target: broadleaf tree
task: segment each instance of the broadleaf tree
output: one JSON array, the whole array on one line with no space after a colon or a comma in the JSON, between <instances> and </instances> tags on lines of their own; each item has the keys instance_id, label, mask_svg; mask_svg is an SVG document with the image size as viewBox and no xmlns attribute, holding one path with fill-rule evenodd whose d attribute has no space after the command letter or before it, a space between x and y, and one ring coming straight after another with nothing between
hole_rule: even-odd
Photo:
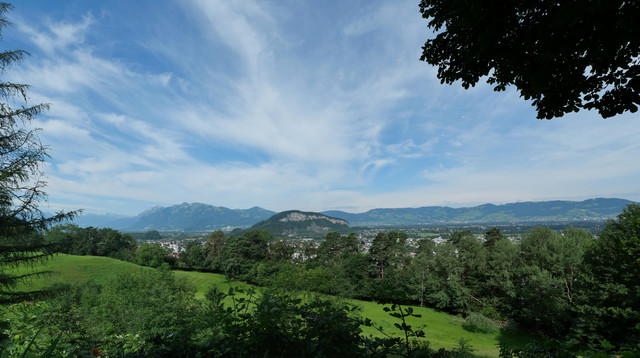
<instances>
[{"instance_id":1,"label":"broadleaf tree","mask_svg":"<svg viewBox=\"0 0 640 358\"><path fill-rule=\"evenodd\" d=\"M422 0L419 5L422 17L428 20L428 25L437 35L426 42L420 59L438 67L438 77L442 83L451 84L459 80L466 90L488 76L487 81L497 91L504 91L507 86L514 85L525 100L532 100L540 119L549 119L584 109L595 109L605 118L628 112L636 112L640 103L640 27L636 25L640 17L640 7L636 0L604 1L575 0L571 1L522 1L483 0L473 1L449 0Z\"/></svg>"},{"instance_id":2,"label":"broadleaf tree","mask_svg":"<svg viewBox=\"0 0 640 358\"><path fill-rule=\"evenodd\" d=\"M583 273L576 296L576 307L577 319L572 327L572 334L581 341L601 347L605 341L617 348L638 349L638 337L640 337L640 205L635 203L630 205L614 220L609 220L597 239L585 250Z\"/></svg>"}]
</instances>

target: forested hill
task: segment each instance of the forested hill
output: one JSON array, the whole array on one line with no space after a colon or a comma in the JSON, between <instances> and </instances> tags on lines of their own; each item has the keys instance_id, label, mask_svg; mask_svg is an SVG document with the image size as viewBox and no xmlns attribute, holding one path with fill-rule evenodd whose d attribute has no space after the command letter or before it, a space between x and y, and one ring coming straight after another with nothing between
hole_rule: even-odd
<instances>
[{"instance_id":1,"label":"forested hill","mask_svg":"<svg viewBox=\"0 0 640 358\"><path fill-rule=\"evenodd\" d=\"M266 220L260 222L252 226L251 229L262 230L266 230L276 236L301 235L319 235L323 236L330 232L347 232L349 229L348 222L342 219L328 216L320 213L296 211L298 210L293 210L279 213Z\"/></svg>"},{"instance_id":2,"label":"forested hill","mask_svg":"<svg viewBox=\"0 0 640 358\"><path fill-rule=\"evenodd\" d=\"M632 201L621 199L598 198L581 201L558 201L522 202L499 205L487 204L473 207L457 208L434 206L415 208L381 209L373 209L364 213L354 214L341 211L324 211L323 214L347 220L353 226L417 225L421 224L454 223L492 223L525 222L566 221L595 220L603 220L615 217Z\"/></svg>"},{"instance_id":3,"label":"forested hill","mask_svg":"<svg viewBox=\"0 0 640 358\"><path fill-rule=\"evenodd\" d=\"M513 203L501 205L486 204L474 207L458 208L435 206L416 208L375 209L362 213L354 214L341 211L327 211L320 213L331 217L346 220L350 226L376 226L409 225L450 223L471 223L527 222L594 220L602 220L615 217L632 201L621 199L600 199L580 201L554 201ZM275 215L275 212L256 207L248 209L231 209L198 203L185 203L168 207L157 207L151 208L134 217L125 217L113 215L87 215L79 217L74 221L80 226L109 227L124 231L196 231L215 230L227 228L248 228Z\"/></svg>"}]
</instances>

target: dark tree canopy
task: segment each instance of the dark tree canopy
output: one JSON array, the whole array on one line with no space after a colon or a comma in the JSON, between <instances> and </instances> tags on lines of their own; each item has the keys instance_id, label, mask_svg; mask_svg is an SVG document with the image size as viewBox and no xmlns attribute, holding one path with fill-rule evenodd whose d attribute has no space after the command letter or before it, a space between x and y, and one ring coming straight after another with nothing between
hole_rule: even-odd
<instances>
[{"instance_id":1,"label":"dark tree canopy","mask_svg":"<svg viewBox=\"0 0 640 358\"><path fill-rule=\"evenodd\" d=\"M52 224L73 216L75 213L60 213L52 217L46 217L38 205L47 198L43 190L46 183L41 179L43 175L41 168L47 156L46 148L41 143L38 136L38 130L31 127L31 121L48 108L46 104L29 105L28 100L28 85L15 83L0 79L0 301L17 301L23 298L22 293L13 291L14 285L42 272L16 273L12 270L17 267L33 264L43 260L50 256L50 247L41 241L41 232ZM28 53L22 50L0 50L0 75L4 75L11 66L19 63ZM0 38L5 27L10 25L5 16L12 7L9 3L0 2Z\"/></svg>"},{"instance_id":2,"label":"dark tree canopy","mask_svg":"<svg viewBox=\"0 0 640 358\"><path fill-rule=\"evenodd\" d=\"M515 85L524 99L532 100L540 119L549 119L582 109L595 109L605 118L628 112L636 112L640 103L640 15L640 2L633 0L601 1L581 0L552 1L494 0L463 1L457 0L422 0L419 5L422 15L437 35L426 42L420 59L438 67L438 78L447 85L460 80L465 90L474 85L484 76L488 76L487 82L497 91L504 91L508 85Z\"/></svg>"}]
</instances>

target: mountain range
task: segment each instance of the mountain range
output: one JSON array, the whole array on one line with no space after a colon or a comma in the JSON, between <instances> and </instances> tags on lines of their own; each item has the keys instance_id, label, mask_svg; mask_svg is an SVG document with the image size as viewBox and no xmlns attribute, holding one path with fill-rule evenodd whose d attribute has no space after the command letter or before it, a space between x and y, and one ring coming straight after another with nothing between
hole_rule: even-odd
<instances>
[{"instance_id":1,"label":"mountain range","mask_svg":"<svg viewBox=\"0 0 640 358\"><path fill-rule=\"evenodd\" d=\"M220 207L199 203L183 203L167 207L156 206L148 209L133 217L126 217L114 215L85 215L78 217L73 222L80 226L109 227L122 231L137 232L154 230L163 231L199 231L230 230L234 228L246 228L262 220L267 219L275 214L275 212L256 207L243 210Z\"/></svg>"},{"instance_id":2,"label":"mountain range","mask_svg":"<svg viewBox=\"0 0 640 358\"><path fill-rule=\"evenodd\" d=\"M335 210L318 213L304 213L322 215L347 221L350 226L396 226L465 223L553 222L564 221L581 221L586 220L597 221L615 217L629 204L634 202L624 199L599 198L580 201L557 201L521 202L498 205L486 204L472 207L454 208L443 206L430 206L415 208L373 209L363 213L351 213ZM183 203L167 207L153 207L133 217L129 217L111 214L105 215L90 214L77 217L74 222L80 226L109 227L123 231L196 231L229 230L235 228L248 228L278 213L258 207L247 209L232 209L199 203Z\"/></svg>"},{"instance_id":3,"label":"mountain range","mask_svg":"<svg viewBox=\"0 0 640 358\"><path fill-rule=\"evenodd\" d=\"M485 204L473 207L457 208L434 206L415 208L383 209L374 209L358 214L352 214L341 211L325 211L324 214L347 220L352 226L407 225L461 223L499 223L522 222L548 222L594 220L604 220L615 217L629 204L634 202L623 199L599 198L580 201L553 201L509 203L501 205Z\"/></svg>"}]
</instances>

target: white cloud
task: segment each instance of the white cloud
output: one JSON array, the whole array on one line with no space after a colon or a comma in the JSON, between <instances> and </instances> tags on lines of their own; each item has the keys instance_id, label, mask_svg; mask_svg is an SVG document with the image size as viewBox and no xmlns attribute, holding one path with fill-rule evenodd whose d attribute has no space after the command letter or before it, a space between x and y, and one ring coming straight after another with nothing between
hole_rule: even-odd
<instances>
[{"instance_id":1,"label":"white cloud","mask_svg":"<svg viewBox=\"0 0 640 358\"><path fill-rule=\"evenodd\" d=\"M76 45L84 42L86 32L94 22L93 16L90 13L83 16L81 21L76 23L62 22L54 22L50 19L45 19L45 25L48 31L39 31L35 28L26 24L25 20L19 19L16 21L18 29L30 36L32 42L45 52L51 55L58 51L66 51L70 45Z\"/></svg>"},{"instance_id":2,"label":"white cloud","mask_svg":"<svg viewBox=\"0 0 640 358\"><path fill-rule=\"evenodd\" d=\"M268 13L259 3L252 1L217 1L193 0L192 2L197 8L198 13L208 20L204 31L213 30L225 44L237 52L251 74L257 75L259 62L264 59L267 49L262 45L269 42L267 36L272 30L274 24ZM260 31L262 26L266 27L266 31Z\"/></svg>"},{"instance_id":3,"label":"white cloud","mask_svg":"<svg viewBox=\"0 0 640 358\"><path fill-rule=\"evenodd\" d=\"M588 113L549 122L536 120L534 111L512 90L495 94L489 85L480 84L467 92L458 85L442 86L435 76L436 69L418 61L421 46L428 36L414 2L371 2L363 9L343 3L345 11L330 18L300 17L304 3L193 0L177 6L185 13L169 14L159 11L158 25L130 23L131 38L118 38L121 47L105 48L91 36L105 27L87 11L75 18L46 20L44 25L21 19L18 26L41 51L8 74L13 81L32 84L32 101L53 103L51 111L37 121L54 156L48 167L51 199L57 207L87 202L86 208L100 208L101 203L127 206L116 211L135 213L151 203L197 201L232 207L262 206L271 210L347 208L357 211L383 206L392 207L563 198L635 192L640 173L633 165L640 154L638 140L640 129L629 116L605 122Z\"/></svg>"},{"instance_id":4,"label":"white cloud","mask_svg":"<svg viewBox=\"0 0 640 358\"><path fill-rule=\"evenodd\" d=\"M54 119L38 123L39 128L42 128L46 134L46 136L49 136L67 140L80 141L85 142L90 136L89 131L84 128L80 128L72 125L62 120Z\"/></svg>"}]
</instances>

